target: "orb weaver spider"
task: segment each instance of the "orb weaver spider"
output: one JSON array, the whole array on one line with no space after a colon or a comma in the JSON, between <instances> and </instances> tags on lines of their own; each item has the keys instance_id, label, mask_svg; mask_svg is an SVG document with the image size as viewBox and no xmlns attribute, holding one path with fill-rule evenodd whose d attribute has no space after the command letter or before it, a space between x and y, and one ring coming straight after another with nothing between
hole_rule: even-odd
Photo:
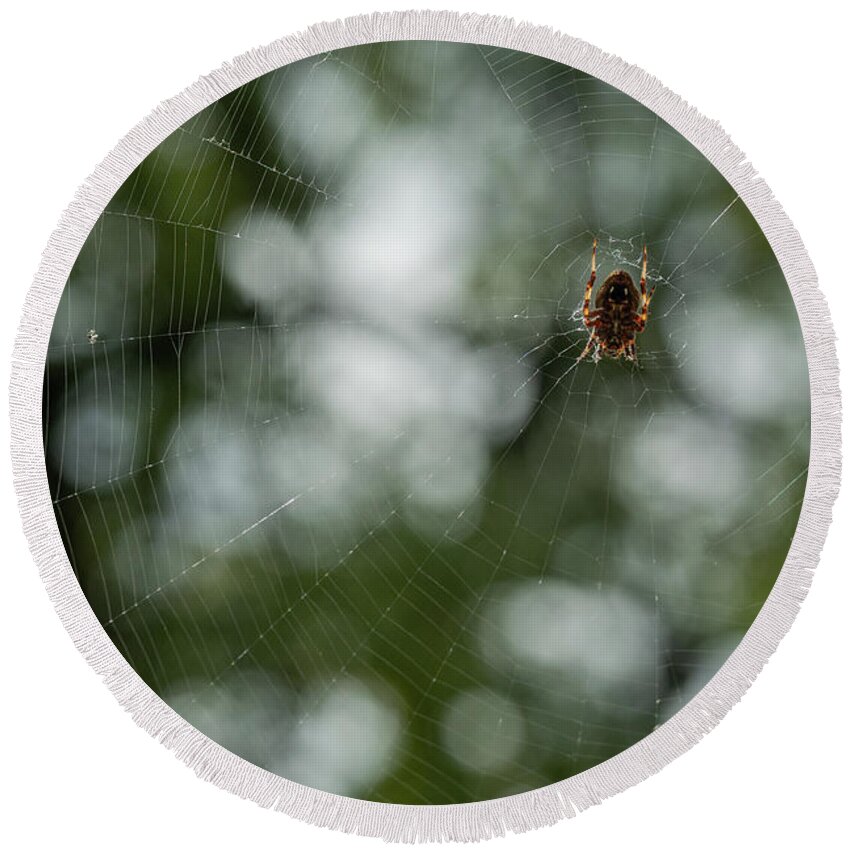
<instances>
[{"instance_id":1,"label":"orb weaver spider","mask_svg":"<svg viewBox=\"0 0 850 850\"><path fill-rule=\"evenodd\" d=\"M655 290L655 286L647 293L646 283L647 269L647 248L643 247L643 259L639 293L629 273L623 270L615 270L603 282L597 293L594 304L595 309L591 309L591 296L596 277L597 241L594 237L592 253L591 274L586 286L582 311L584 324L590 331L590 337L578 360L584 359L593 349L595 363L603 354L616 359L624 357L637 364L636 336L644 330L648 320L650 303Z\"/></svg>"}]
</instances>

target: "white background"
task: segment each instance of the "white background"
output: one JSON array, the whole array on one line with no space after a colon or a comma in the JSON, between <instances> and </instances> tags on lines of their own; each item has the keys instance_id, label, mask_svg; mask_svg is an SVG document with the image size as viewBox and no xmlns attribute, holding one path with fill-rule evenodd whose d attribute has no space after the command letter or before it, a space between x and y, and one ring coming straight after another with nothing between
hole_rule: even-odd
<instances>
[{"instance_id":1,"label":"white background","mask_svg":"<svg viewBox=\"0 0 850 850\"><path fill-rule=\"evenodd\" d=\"M238 799L196 779L189 769L133 724L75 650L49 604L20 531L5 447L0 454L0 511L5 546L0 615L2 743L0 838L10 847L149 848L295 846L348 849L384 846L378 841L321 831ZM284 2L160 0L131 3L82 1L73 3L28 3L8 11L2 33L3 99L0 289L1 361L4 409L10 354L22 302L47 238L76 188L113 144L157 103L236 54L321 20L393 7L378 0L317 0L285 9ZM830 303L845 367L850 360L850 222L848 196L846 26L834 18L837 3L815 0L783 10L780 3L696 2L489 0L473 9L442 0L439 7L520 17L579 36L648 70L723 126L752 159L802 234ZM845 490L812 590L793 629L743 702L699 745L652 779L561 825L495 843L517 848L652 848L837 847L845 842L849 737L846 627L850 594L846 552L850 549L850 498ZM3 447L9 445L6 413L0 421ZM850 399L850 383L844 374L844 396Z\"/></svg>"}]
</instances>

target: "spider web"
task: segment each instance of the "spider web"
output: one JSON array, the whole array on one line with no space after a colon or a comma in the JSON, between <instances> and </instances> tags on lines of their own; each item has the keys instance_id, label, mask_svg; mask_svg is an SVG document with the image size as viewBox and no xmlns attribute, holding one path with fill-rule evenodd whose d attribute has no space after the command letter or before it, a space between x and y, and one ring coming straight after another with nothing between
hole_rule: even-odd
<instances>
[{"instance_id":1,"label":"spider web","mask_svg":"<svg viewBox=\"0 0 850 850\"><path fill-rule=\"evenodd\" d=\"M201 731L261 767L314 787L366 799L407 803L454 803L498 797L546 785L597 764L638 741L685 704L718 669L753 620L784 561L803 499L809 451L808 372L796 312L776 259L744 204L705 158L662 120L622 93L575 69L512 50L438 42L396 42L335 51L268 73L205 109L160 145L130 177L98 221L71 274L53 327L44 382L45 450L57 521L83 589L112 640L149 685ZM577 360L588 338L579 311L596 236L600 282L617 267L638 278L644 243L656 292L647 329L638 339L638 362Z\"/></svg>"}]
</instances>

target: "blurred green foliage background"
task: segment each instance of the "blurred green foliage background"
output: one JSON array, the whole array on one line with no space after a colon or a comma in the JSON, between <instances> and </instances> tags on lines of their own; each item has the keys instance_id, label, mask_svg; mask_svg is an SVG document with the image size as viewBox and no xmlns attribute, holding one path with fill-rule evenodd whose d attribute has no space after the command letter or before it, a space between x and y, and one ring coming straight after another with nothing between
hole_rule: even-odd
<instances>
[{"instance_id":1,"label":"blurred green foliage background","mask_svg":"<svg viewBox=\"0 0 850 850\"><path fill-rule=\"evenodd\" d=\"M197 114L146 157L109 204L75 263L54 323L45 378L44 428L47 468L59 526L83 590L110 637L147 683L196 727L251 762L308 785L365 799L409 803L456 803L502 796L549 784L593 766L640 740L688 701L725 661L764 603L787 553L804 493L809 449L808 376L794 304L773 253L746 207L708 161L657 116L627 96L580 71L520 52L443 42L397 42L346 49L304 60L259 78ZM639 364L575 360L588 338L578 316L594 236L599 238L600 280L619 266L638 278L643 243L657 290L647 331L638 339Z\"/></svg>"}]
</instances>

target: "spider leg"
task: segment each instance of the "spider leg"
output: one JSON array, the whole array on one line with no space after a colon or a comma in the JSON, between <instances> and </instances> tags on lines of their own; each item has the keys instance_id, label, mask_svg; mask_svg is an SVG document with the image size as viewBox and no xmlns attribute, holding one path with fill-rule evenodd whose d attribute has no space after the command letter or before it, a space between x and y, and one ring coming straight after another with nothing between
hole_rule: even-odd
<instances>
[{"instance_id":1,"label":"spider leg","mask_svg":"<svg viewBox=\"0 0 850 850\"><path fill-rule=\"evenodd\" d=\"M596 345L595 360L598 360L598 345L595 332L590 334L590 336L584 349L577 359L578 362L584 359L590 352L594 345Z\"/></svg>"},{"instance_id":2,"label":"spider leg","mask_svg":"<svg viewBox=\"0 0 850 850\"><path fill-rule=\"evenodd\" d=\"M597 241L595 237L593 243L591 266L591 274L586 286L583 303L583 307L582 312L585 325L589 327L590 313L590 308L591 296L596 277L596 263Z\"/></svg>"},{"instance_id":3,"label":"spider leg","mask_svg":"<svg viewBox=\"0 0 850 850\"><path fill-rule=\"evenodd\" d=\"M642 272L640 280L641 302L641 312L635 319L635 323L637 327L637 332L642 332L645 328L648 318L648 312L650 303L656 289L655 285L647 294L646 282L647 274L647 249L644 245L643 252Z\"/></svg>"}]
</instances>

